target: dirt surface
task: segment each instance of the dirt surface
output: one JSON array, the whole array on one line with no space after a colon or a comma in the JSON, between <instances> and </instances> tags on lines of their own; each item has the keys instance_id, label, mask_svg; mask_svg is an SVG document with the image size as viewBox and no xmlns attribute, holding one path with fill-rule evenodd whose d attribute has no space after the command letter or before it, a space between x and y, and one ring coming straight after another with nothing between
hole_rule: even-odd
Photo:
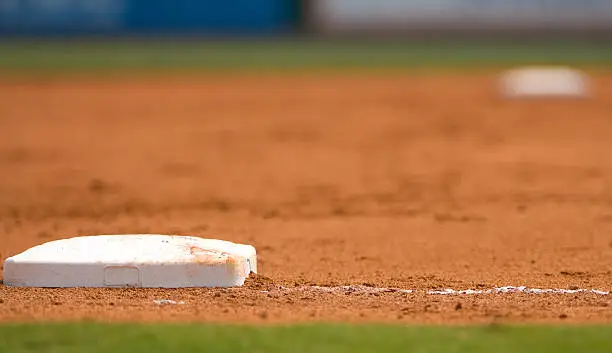
<instances>
[{"instance_id":1,"label":"dirt surface","mask_svg":"<svg viewBox=\"0 0 612 353\"><path fill-rule=\"evenodd\" d=\"M548 288L612 290L612 73L594 73L593 98L584 100L508 101L496 97L494 74L361 74L262 76L220 76L144 78L77 78L11 79L0 82L0 260L37 244L59 238L92 234L137 233L181 234L220 238L255 245L263 277L250 279L243 288L163 290L135 289L25 289L0 286L0 321L85 319L109 321L220 321L224 322L365 321L436 323L523 322L612 322L612 295L584 294L532 294L428 295L427 289L483 289L509 285ZM413 289L414 293L366 290L379 287ZM175 300L177 304L157 305L154 300Z\"/></svg>"}]
</instances>

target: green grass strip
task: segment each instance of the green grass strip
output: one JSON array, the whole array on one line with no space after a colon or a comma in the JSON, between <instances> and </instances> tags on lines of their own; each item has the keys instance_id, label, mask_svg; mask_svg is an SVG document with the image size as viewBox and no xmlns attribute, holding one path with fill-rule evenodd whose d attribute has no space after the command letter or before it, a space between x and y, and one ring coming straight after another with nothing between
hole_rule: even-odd
<instances>
[{"instance_id":1,"label":"green grass strip","mask_svg":"<svg viewBox=\"0 0 612 353\"><path fill-rule=\"evenodd\" d=\"M516 65L539 64L587 66L600 68L612 66L612 46L606 43L562 42L517 43L471 42L371 42L327 41L184 41L180 42L135 40L62 41L0 41L0 70L26 73L35 71L78 72L125 70L201 70L206 71L225 70L263 70L385 68L445 68L504 67Z\"/></svg>"},{"instance_id":2,"label":"green grass strip","mask_svg":"<svg viewBox=\"0 0 612 353\"><path fill-rule=\"evenodd\" d=\"M191 324L187 325L159 324L155 325L71 323L67 324L10 324L0 325L0 352L76 352L80 353L97 352L127 353L140 352L152 353L157 352L322 352L346 353L375 352L423 352L507 353L552 352L556 353L573 352L612 352L612 326L576 326L572 327L544 326L422 327L379 325L336 325L254 326L206 325Z\"/></svg>"}]
</instances>

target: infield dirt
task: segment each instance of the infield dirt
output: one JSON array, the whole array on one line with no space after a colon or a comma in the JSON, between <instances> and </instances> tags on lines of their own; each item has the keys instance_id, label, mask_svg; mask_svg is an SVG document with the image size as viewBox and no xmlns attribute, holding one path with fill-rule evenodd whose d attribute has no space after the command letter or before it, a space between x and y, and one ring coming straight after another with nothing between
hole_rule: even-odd
<instances>
[{"instance_id":1,"label":"infield dirt","mask_svg":"<svg viewBox=\"0 0 612 353\"><path fill-rule=\"evenodd\" d=\"M0 286L0 321L49 320L269 322L321 321L447 323L530 322L612 322L612 294L498 294L434 296L423 293L428 289L484 289L507 285L549 288L612 290L612 73L593 73L593 97L585 100L505 101L496 96L494 73L450 74L305 74L233 76L95 77L5 79L0 85L0 260L43 242L78 235L128 233L158 233L215 237L256 246L262 274L239 289L23 289ZM311 286L357 285L414 289L415 293L388 292L372 293L340 289L329 292L313 290ZM156 305L158 299L171 299L185 304Z\"/></svg>"}]
</instances>

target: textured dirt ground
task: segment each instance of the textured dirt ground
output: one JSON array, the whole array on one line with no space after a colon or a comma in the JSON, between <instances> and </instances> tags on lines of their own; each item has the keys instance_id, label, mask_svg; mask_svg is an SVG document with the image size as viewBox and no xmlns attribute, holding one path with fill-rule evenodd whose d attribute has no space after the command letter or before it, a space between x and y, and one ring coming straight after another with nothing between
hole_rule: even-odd
<instances>
[{"instance_id":1,"label":"textured dirt ground","mask_svg":"<svg viewBox=\"0 0 612 353\"><path fill-rule=\"evenodd\" d=\"M503 101L496 96L494 73L466 75L372 74L265 76L221 76L145 78L77 78L11 79L0 82L0 260L41 242L75 235L121 233L166 233L215 237L254 244L258 250L263 278L250 280L243 289L138 290L134 289L17 289L0 285L0 321L88 319L95 320L269 322L326 320L452 323L501 322L612 322L612 295L579 294L495 294L468 296L428 296L421 291L441 288L472 289L521 284L539 288L591 288L612 291L612 73L594 73L594 98L580 101ZM343 289L329 293L307 289L309 285L359 285L416 289L419 293L363 293ZM155 305L158 298L185 302L180 305ZM276 290L281 285L295 290Z\"/></svg>"}]
</instances>

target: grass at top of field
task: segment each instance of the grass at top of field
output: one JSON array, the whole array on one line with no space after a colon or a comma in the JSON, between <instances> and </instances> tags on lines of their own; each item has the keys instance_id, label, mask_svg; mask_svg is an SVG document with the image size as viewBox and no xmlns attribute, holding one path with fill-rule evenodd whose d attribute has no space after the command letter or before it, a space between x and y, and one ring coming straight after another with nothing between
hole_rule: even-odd
<instances>
[{"instance_id":1,"label":"grass at top of field","mask_svg":"<svg viewBox=\"0 0 612 353\"><path fill-rule=\"evenodd\" d=\"M47 41L7 40L0 42L0 71L21 74L47 72L71 73L122 70L201 70L205 71L303 69L404 68L461 68L500 67L531 64L570 65L603 68L612 67L612 46L605 43L567 42L532 42L522 43L466 42L434 41L430 42L316 41L263 40L255 41L224 41L108 40L82 41Z\"/></svg>"},{"instance_id":2,"label":"grass at top of field","mask_svg":"<svg viewBox=\"0 0 612 353\"><path fill-rule=\"evenodd\" d=\"M412 327L384 325L331 325L261 326L201 325L196 324L169 325L71 323L67 324L0 324L0 351L13 353L28 352L111 352L115 353L130 352L251 352L352 352L455 352L459 353L548 352L562 353L567 352L612 352L612 326L577 326L571 327L537 326L432 327Z\"/></svg>"}]
</instances>

